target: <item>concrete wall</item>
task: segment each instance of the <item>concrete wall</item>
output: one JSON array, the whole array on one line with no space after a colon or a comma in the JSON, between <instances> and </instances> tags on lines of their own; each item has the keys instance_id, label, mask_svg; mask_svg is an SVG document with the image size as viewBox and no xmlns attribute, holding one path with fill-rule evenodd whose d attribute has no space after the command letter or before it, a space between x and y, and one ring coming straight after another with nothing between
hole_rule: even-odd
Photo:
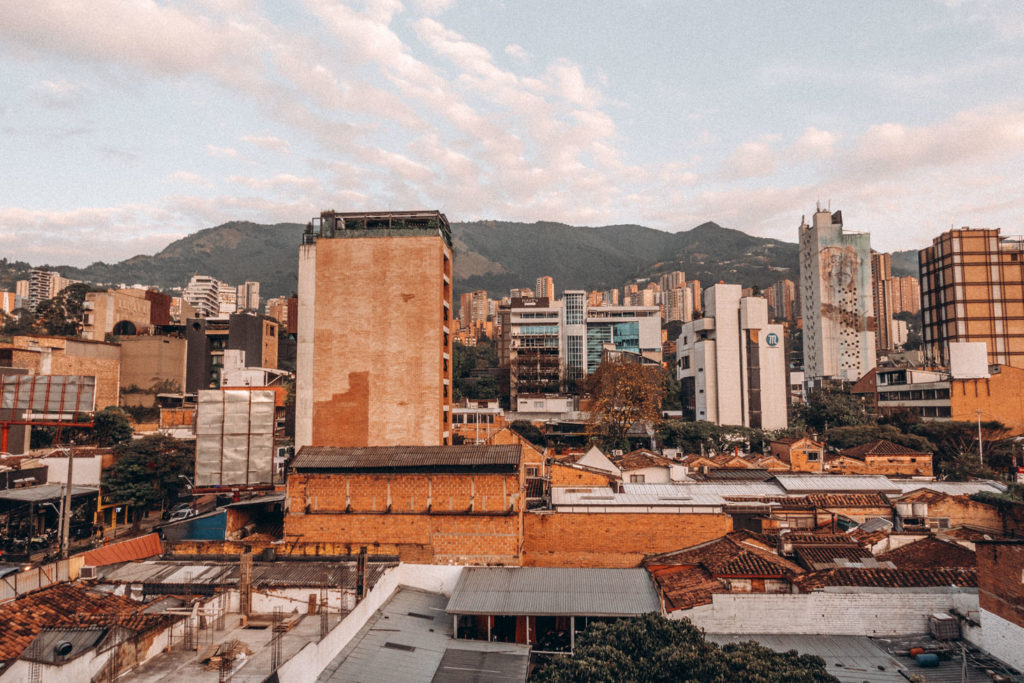
<instances>
[{"instance_id":1,"label":"concrete wall","mask_svg":"<svg viewBox=\"0 0 1024 683\"><path fill-rule=\"evenodd\" d=\"M176 385L179 391L184 390L186 373L186 340L182 338L155 336L139 336L132 338L125 338L120 341L120 352L121 362L120 385L123 390L133 386L148 390L157 384Z\"/></svg>"},{"instance_id":2,"label":"concrete wall","mask_svg":"<svg viewBox=\"0 0 1024 683\"><path fill-rule=\"evenodd\" d=\"M887 636L928 632L928 614L956 609L962 614L979 609L977 589L936 587L938 588L898 589L837 588L826 591L798 594L714 594L712 604L670 613L669 619L690 619L694 624L710 633L736 634L765 633Z\"/></svg>"},{"instance_id":3,"label":"concrete wall","mask_svg":"<svg viewBox=\"0 0 1024 683\"><path fill-rule=\"evenodd\" d=\"M1002 661L1019 670L1024 670L1024 628L984 609L980 609L981 629L967 636L969 640Z\"/></svg>"}]
</instances>

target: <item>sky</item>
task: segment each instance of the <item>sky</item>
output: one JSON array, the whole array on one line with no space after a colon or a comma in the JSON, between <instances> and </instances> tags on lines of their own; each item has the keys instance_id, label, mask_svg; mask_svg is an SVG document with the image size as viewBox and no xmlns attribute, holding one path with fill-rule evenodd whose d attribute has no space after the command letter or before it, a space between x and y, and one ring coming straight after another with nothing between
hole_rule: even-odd
<instances>
[{"instance_id":1,"label":"sky","mask_svg":"<svg viewBox=\"0 0 1024 683\"><path fill-rule=\"evenodd\" d=\"M304 223L322 211L441 209L452 220L556 221L585 226L633 223L670 231L686 230L708 220L749 233L794 242L802 215L814 213L816 203L842 210L847 229L870 232L876 250L918 249L952 226L1001 227L1004 234L1024 234L1024 3L981 0L883 2L729 1L369 0L365 2L222 0L36 0L0 4L0 255L33 263L80 265L153 253L189 233L231 220Z\"/></svg>"}]
</instances>

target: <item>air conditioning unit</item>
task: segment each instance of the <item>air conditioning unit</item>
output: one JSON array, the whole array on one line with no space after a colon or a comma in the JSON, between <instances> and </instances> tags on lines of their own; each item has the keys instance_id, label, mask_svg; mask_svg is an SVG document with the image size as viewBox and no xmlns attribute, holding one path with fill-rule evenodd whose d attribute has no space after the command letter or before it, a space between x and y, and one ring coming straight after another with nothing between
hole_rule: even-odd
<instances>
[{"instance_id":1,"label":"air conditioning unit","mask_svg":"<svg viewBox=\"0 0 1024 683\"><path fill-rule=\"evenodd\" d=\"M612 449L612 454L614 457L618 457L623 455L623 451L620 449L614 449L613 451Z\"/></svg>"},{"instance_id":2,"label":"air conditioning unit","mask_svg":"<svg viewBox=\"0 0 1024 683\"><path fill-rule=\"evenodd\" d=\"M79 578L84 579L93 579L97 578L96 567L90 566L81 567Z\"/></svg>"}]
</instances>

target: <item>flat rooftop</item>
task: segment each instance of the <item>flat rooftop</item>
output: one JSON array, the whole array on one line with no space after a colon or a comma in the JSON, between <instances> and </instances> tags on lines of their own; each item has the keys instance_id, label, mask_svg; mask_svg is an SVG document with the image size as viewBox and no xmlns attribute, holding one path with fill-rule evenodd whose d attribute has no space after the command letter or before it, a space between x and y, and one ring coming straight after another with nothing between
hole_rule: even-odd
<instances>
[{"instance_id":1,"label":"flat rooftop","mask_svg":"<svg viewBox=\"0 0 1024 683\"><path fill-rule=\"evenodd\" d=\"M316 446L305 446L297 454L290 468L294 472L333 472L340 471L373 472L416 471L487 471L509 471L517 469L520 463L522 449L520 445L451 445L447 446L404 446L347 448Z\"/></svg>"},{"instance_id":2,"label":"flat rooftop","mask_svg":"<svg viewBox=\"0 0 1024 683\"><path fill-rule=\"evenodd\" d=\"M453 618L444 611L448 599L442 594L403 587L398 589L319 675L318 682L383 681L403 683L430 683L472 681L522 682L526 680L530 654L529 646L515 644L453 639Z\"/></svg>"}]
</instances>

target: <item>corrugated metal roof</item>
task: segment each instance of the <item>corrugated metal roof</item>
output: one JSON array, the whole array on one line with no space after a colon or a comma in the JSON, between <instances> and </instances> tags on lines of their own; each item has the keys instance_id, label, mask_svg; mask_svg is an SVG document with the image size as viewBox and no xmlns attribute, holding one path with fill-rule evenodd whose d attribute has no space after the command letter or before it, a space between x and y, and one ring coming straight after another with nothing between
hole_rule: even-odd
<instances>
[{"instance_id":1,"label":"corrugated metal roof","mask_svg":"<svg viewBox=\"0 0 1024 683\"><path fill-rule=\"evenodd\" d=\"M524 680L529 661L529 647L515 644L470 640L453 640L452 618L443 611L447 600L444 595L404 587L400 587L377 612L370 617L358 632L320 674L316 681L397 681L429 683L434 680ZM453 650L463 653L468 651L508 656L491 661L486 671L477 662L468 666L477 670L463 672L467 677L454 678L452 659L446 659L446 653Z\"/></svg>"},{"instance_id":2,"label":"corrugated metal roof","mask_svg":"<svg viewBox=\"0 0 1024 683\"><path fill-rule=\"evenodd\" d=\"M153 561L149 562L138 562L121 567L103 577L102 582L110 583L182 585L187 584L214 586L233 586L239 584L239 563L200 564L191 562ZM253 585L258 587L325 586L355 588L357 582L356 563L352 561L344 562L279 562L253 563ZM367 583L373 585L385 569L394 563L367 563Z\"/></svg>"},{"instance_id":3,"label":"corrugated metal roof","mask_svg":"<svg viewBox=\"0 0 1024 683\"><path fill-rule=\"evenodd\" d=\"M39 502L59 499L63 494L63 486L59 484L46 484L38 486L10 489L0 491L0 500L7 500L15 502ZM98 493L98 487L78 486L72 485L72 496L79 496Z\"/></svg>"},{"instance_id":4,"label":"corrugated metal roof","mask_svg":"<svg viewBox=\"0 0 1024 683\"><path fill-rule=\"evenodd\" d=\"M639 484L623 483L623 489L624 493L639 494L652 494L662 496L693 495L684 492L689 491L702 492L723 497L734 496L784 496L786 492L782 487L772 481L740 481L736 482L699 482L675 484Z\"/></svg>"},{"instance_id":5,"label":"corrugated metal roof","mask_svg":"<svg viewBox=\"0 0 1024 683\"><path fill-rule=\"evenodd\" d=\"M786 475L780 474L775 476L775 480L789 493L840 492L872 492L895 493L900 491L899 487L885 476L871 475Z\"/></svg>"},{"instance_id":6,"label":"corrugated metal roof","mask_svg":"<svg viewBox=\"0 0 1024 683\"><path fill-rule=\"evenodd\" d=\"M963 482L938 481L934 482L910 480L893 480L893 483L900 493L907 493L921 489L926 489L951 495L970 495L981 492L1001 493L1005 490L1005 486L996 482L988 480L982 480Z\"/></svg>"},{"instance_id":7,"label":"corrugated metal roof","mask_svg":"<svg viewBox=\"0 0 1024 683\"><path fill-rule=\"evenodd\" d=\"M147 535L112 544L85 552L84 560L86 565L97 567L126 562L130 562L148 558L161 554L162 548L159 536L156 532Z\"/></svg>"},{"instance_id":8,"label":"corrugated metal roof","mask_svg":"<svg viewBox=\"0 0 1024 683\"><path fill-rule=\"evenodd\" d=\"M379 469L396 469L430 467L484 467L489 466L518 467L521 457L521 445L510 445L403 446L352 448L318 447L303 447L292 463L292 470L313 469L344 470Z\"/></svg>"},{"instance_id":9,"label":"corrugated metal roof","mask_svg":"<svg viewBox=\"0 0 1024 683\"><path fill-rule=\"evenodd\" d=\"M620 617L661 611L658 595L647 571L643 569L594 569L515 567L470 567L463 570L446 609L451 614Z\"/></svg>"},{"instance_id":10,"label":"corrugated metal roof","mask_svg":"<svg viewBox=\"0 0 1024 683\"><path fill-rule=\"evenodd\" d=\"M603 506L682 507L695 506L706 507L723 506L727 502L713 491L699 490L689 486L676 486L664 492L616 493L608 488L597 488L591 489L576 487L552 488L552 503L556 506Z\"/></svg>"}]
</instances>

